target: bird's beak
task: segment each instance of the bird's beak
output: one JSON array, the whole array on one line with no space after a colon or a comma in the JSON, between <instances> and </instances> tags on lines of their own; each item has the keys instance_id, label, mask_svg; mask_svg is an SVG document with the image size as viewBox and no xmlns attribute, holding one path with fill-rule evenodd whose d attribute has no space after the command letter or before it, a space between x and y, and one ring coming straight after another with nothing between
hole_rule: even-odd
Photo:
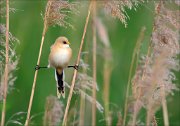
<instances>
[{"instance_id":1,"label":"bird's beak","mask_svg":"<svg viewBox=\"0 0 180 126\"><path fill-rule=\"evenodd\" d=\"M70 45L70 44L69 40L67 43Z\"/></svg>"}]
</instances>

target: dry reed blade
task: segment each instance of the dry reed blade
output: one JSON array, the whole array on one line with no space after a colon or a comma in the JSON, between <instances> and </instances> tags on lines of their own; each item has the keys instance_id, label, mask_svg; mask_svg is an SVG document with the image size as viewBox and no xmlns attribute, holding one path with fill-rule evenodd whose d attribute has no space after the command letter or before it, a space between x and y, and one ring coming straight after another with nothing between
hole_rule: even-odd
<instances>
[{"instance_id":1,"label":"dry reed blade","mask_svg":"<svg viewBox=\"0 0 180 126\"><path fill-rule=\"evenodd\" d=\"M144 38L144 36L146 28L144 26L141 30L139 37L137 41L137 46L134 48L137 48L137 59L138 61L138 56L139 54L138 53L140 49L140 46ZM136 111L136 107L138 103L137 104L138 99L139 98L141 94L139 92L138 98L136 100L134 107L134 110L132 118L132 126L135 126L136 124L137 113L138 114ZM148 52L147 55L149 55L149 54L150 50L149 52L150 48L148 48ZM136 64L137 66L137 63Z\"/></svg>"},{"instance_id":2,"label":"dry reed blade","mask_svg":"<svg viewBox=\"0 0 180 126\"><path fill-rule=\"evenodd\" d=\"M65 126L66 126L67 121L67 117L68 113L71 100L73 92L74 87L77 74L77 70L74 70L74 76L73 74L72 84L71 85L69 94L66 107L64 116L62 125ZM77 66L79 64L82 50L84 42L84 40L86 33L89 20L90 14L91 13L92 1L89 6L88 13L87 15L85 24L83 33L80 46L77 59L76 64Z\"/></svg>"},{"instance_id":3,"label":"dry reed blade","mask_svg":"<svg viewBox=\"0 0 180 126\"><path fill-rule=\"evenodd\" d=\"M81 92L81 96L79 97L81 97L80 102L80 116L79 119L80 117L79 122L79 126L83 126L84 124L85 108L85 94Z\"/></svg>"},{"instance_id":4,"label":"dry reed blade","mask_svg":"<svg viewBox=\"0 0 180 126\"><path fill-rule=\"evenodd\" d=\"M2 111L1 122L1 126L4 126L5 121L6 109L6 104L7 94L8 78L8 72L9 56L9 0L6 0L6 58L5 71L4 82L3 93L4 91L3 96L3 102Z\"/></svg>"},{"instance_id":5,"label":"dry reed blade","mask_svg":"<svg viewBox=\"0 0 180 126\"><path fill-rule=\"evenodd\" d=\"M85 99L85 93L81 92L80 93L80 105L79 120L79 126L84 126L85 111L86 100ZM88 55L85 55L84 60L87 64L88 61ZM87 74L87 69L85 68L83 68L83 73ZM83 88L83 84L79 85L82 87L82 91L86 92L86 89ZM88 43L86 43L85 48L88 47Z\"/></svg>"},{"instance_id":6,"label":"dry reed blade","mask_svg":"<svg viewBox=\"0 0 180 126\"><path fill-rule=\"evenodd\" d=\"M111 65L107 59L105 59L105 61L103 71L104 88L103 91L103 97L105 108L105 114L106 124L109 126L111 125L111 123L109 115L109 96L110 92L109 94L110 88L110 82L111 74L113 69ZM106 49L108 50L110 48L105 48L104 52Z\"/></svg>"},{"instance_id":7,"label":"dry reed blade","mask_svg":"<svg viewBox=\"0 0 180 126\"><path fill-rule=\"evenodd\" d=\"M93 86L92 95L93 99L92 110L92 125L95 126L96 124L96 50L97 46L96 41L96 28L95 24L96 16L96 1L94 1L93 4L93 12L92 16L93 14L92 22L93 20L92 24L92 28L93 42L93 51L92 49L93 53L93 64L92 62L93 66Z\"/></svg>"},{"instance_id":8,"label":"dry reed blade","mask_svg":"<svg viewBox=\"0 0 180 126\"><path fill-rule=\"evenodd\" d=\"M103 98L105 109L105 117L106 123L107 125L111 125L111 121L110 121L111 119L109 111L109 101L110 81L111 75L113 68L113 58L112 51L109 38L107 30L105 26L102 21L98 18L96 18L96 24L98 36L101 41L103 45L103 55L102 55L104 59L103 70Z\"/></svg>"},{"instance_id":9,"label":"dry reed blade","mask_svg":"<svg viewBox=\"0 0 180 126\"><path fill-rule=\"evenodd\" d=\"M47 20L46 18L49 13L49 11L51 4L52 1L49 0L47 4L48 5L45 12L44 24L42 36L41 41L40 50L39 48L39 53L37 63L38 66L40 64L40 60L42 52L42 49L44 42L45 35L48 28ZM27 115L25 123L25 126L28 126L30 120L30 116L33 100L35 90L37 77L38 73L38 70L36 70L34 76L33 84L32 87L30 99L29 104Z\"/></svg>"},{"instance_id":10,"label":"dry reed blade","mask_svg":"<svg viewBox=\"0 0 180 126\"><path fill-rule=\"evenodd\" d=\"M140 92L138 92L136 100L134 104L134 111L132 117L132 126L135 126L136 125L136 121L138 114L137 110L136 110L138 103L139 100L142 94L141 93L141 87L139 91ZM149 57L151 53L152 43L151 45L152 41L152 39L150 43L149 42L148 50L146 56L144 67L142 74L142 79L141 77L142 81L143 81L145 77L146 69L145 69L149 63ZM153 31L155 29L155 25L153 25ZM136 65L138 65L137 62ZM135 85L134 83L133 85ZM136 70L137 72L137 69Z\"/></svg>"},{"instance_id":11,"label":"dry reed blade","mask_svg":"<svg viewBox=\"0 0 180 126\"><path fill-rule=\"evenodd\" d=\"M135 58L137 53L140 48L141 43L144 37L144 33L145 29L144 26L141 31L140 35L137 41L133 52L132 59L131 63L130 68L129 74L127 87L126 92L125 103L124 110L123 125L124 126L126 125L126 120L128 105L129 92L130 88L129 90L130 87L132 74L135 61Z\"/></svg>"},{"instance_id":12,"label":"dry reed blade","mask_svg":"<svg viewBox=\"0 0 180 126\"><path fill-rule=\"evenodd\" d=\"M165 90L164 84L161 90L162 96L162 101L163 115L164 125L167 126L169 126L169 123L168 112L166 100L166 99L165 95L166 97Z\"/></svg>"}]
</instances>

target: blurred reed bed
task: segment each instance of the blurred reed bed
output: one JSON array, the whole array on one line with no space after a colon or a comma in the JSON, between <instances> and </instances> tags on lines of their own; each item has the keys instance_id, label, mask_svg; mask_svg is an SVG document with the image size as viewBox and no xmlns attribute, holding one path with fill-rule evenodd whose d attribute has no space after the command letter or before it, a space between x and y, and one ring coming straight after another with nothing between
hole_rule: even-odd
<instances>
[{"instance_id":1,"label":"blurred reed bed","mask_svg":"<svg viewBox=\"0 0 180 126\"><path fill-rule=\"evenodd\" d=\"M177 10L173 10L169 7L176 6L173 2L164 1L160 1L155 3L155 14L154 23L151 40L148 51L146 56L142 58L140 64L138 64L135 74L132 81L132 91L133 95L132 96L134 99L132 103L133 104L132 113L132 118L128 124L133 126L141 124L138 123L142 122L138 115L143 107L147 111L146 118L146 125L157 125L155 114L161 106L163 110L164 125L168 126L169 124L167 105L166 100L167 96L174 93L173 92L178 89L174 83L175 78L176 79L175 75L173 71L179 71L179 59L176 57L179 55L178 30L180 25L176 17L179 11Z\"/></svg>"},{"instance_id":2,"label":"blurred reed bed","mask_svg":"<svg viewBox=\"0 0 180 126\"><path fill-rule=\"evenodd\" d=\"M96 86L97 88L96 81L97 79L96 78L97 74L96 76L97 72L97 67L96 62L97 64L96 59L97 61L96 56L97 58L96 54L97 56L96 50L97 52L96 48L97 50L97 44L96 29L95 21L96 19L96 1L93 2L92 13L92 37L93 45L92 49L93 55L92 53L93 57L91 58L93 58L92 62L93 72L93 76L92 74L93 78L93 86L92 95L93 99L92 110L92 125L95 126L96 124Z\"/></svg>"},{"instance_id":3,"label":"blurred reed bed","mask_svg":"<svg viewBox=\"0 0 180 126\"><path fill-rule=\"evenodd\" d=\"M112 117L110 116L109 107L109 98L110 92L109 94L110 88L110 83L111 75L113 68L113 58L112 51L109 38L107 30L105 26L99 17L98 19L97 17L96 22L95 20L98 36L103 45L102 49L102 53L99 52L102 57L104 58L103 71L103 83L104 87L103 92L103 97L105 112L105 118L107 125L111 125L112 121L111 123L111 119Z\"/></svg>"},{"instance_id":4,"label":"blurred reed bed","mask_svg":"<svg viewBox=\"0 0 180 126\"><path fill-rule=\"evenodd\" d=\"M89 6L87 15L85 23L82 37L80 45L78 54L77 58L76 65L80 65L79 64L81 57L81 53L83 48L85 36L86 34L88 24L91 12L92 5L93 1L92 3L91 1ZM73 92L73 90L74 88L77 75L77 70L74 70L74 72L72 82L70 89L69 95L68 98L66 107L64 116L62 125L64 126L67 125L67 117L68 113L71 100Z\"/></svg>"},{"instance_id":5,"label":"blurred reed bed","mask_svg":"<svg viewBox=\"0 0 180 126\"><path fill-rule=\"evenodd\" d=\"M7 1L0 1L0 6L5 6L0 9L0 18L5 18L6 25L4 25L1 21L0 24L0 55L1 53L0 58L0 101L3 101L1 117L1 124L2 126L5 125L6 109L7 94L12 90L14 89L14 83L17 77L13 73L17 70L18 58L15 51L16 44L18 43L18 39L15 38L9 31L9 12L14 10L14 9L9 7L9 0L5 0Z\"/></svg>"},{"instance_id":6,"label":"blurred reed bed","mask_svg":"<svg viewBox=\"0 0 180 126\"><path fill-rule=\"evenodd\" d=\"M135 61L138 61L139 59L138 60L139 56L138 58L139 54L139 51L142 44L142 40L143 41L146 28L144 26L141 30L140 34L138 38L133 52L132 59L129 72L128 81L126 93L126 97L125 101L124 112L123 125L126 125L126 119L128 106L128 102L130 90L132 74L133 70L137 68L133 68L137 66L136 65Z\"/></svg>"},{"instance_id":7,"label":"blurred reed bed","mask_svg":"<svg viewBox=\"0 0 180 126\"><path fill-rule=\"evenodd\" d=\"M107 126L113 125L113 119L118 118L116 125L119 126L131 125L129 126L142 125L153 126L159 125L155 115L159 108L162 107L163 113L164 125L170 125L166 98L176 90L179 90L174 83L175 77L174 72L175 70L179 71L179 60L176 58L179 54L179 43L178 34L180 26L177 18L179 15L179 11L172 9L175 6L179 6L179 2L175 0L171 2L165 1L155 1L154 24L151 38L147 53L143 57L141 53L141 46L144 40L146 28L142 27L133 52L130 67L124 106L123 111L119 110L116 118L114 112L110 107L110 96L111 78L114 66L113 50L111 44L108 29L101 19L99 13L103 11L103 14L116 18L127 27L128 25L127 21L129 18L126 11L128 9L135 9L145 1L141 0L124 0L103 0L101 1L87 1L88 6L87 13L81 40L79 47L79 51L77 55L76 65L79 65L79 70L74 70L71 84L65 83L69 90L69 92L66 103L58 99L54 96L47 96L42 126L52 126L61 125L65 126L78 125L82 126L87 124L95 126L95 125L99 125L100 120L97 120L97 113L101 113ZM78 7L82 3L59 0L48 0L45 11L44 18L43 30L41 38L41 43L38 56L37 65L40 65L42 51L45 37L49 27L57 25L62 27L75 29L74 27L68 20L72 14L78 15ZM4 25L0 25L1 41L1 49L2 57L0 69L4 70L0 73L1 77L0 97L1 99L3 88L2 89L4 75L5 59L8 56L5 52L5 36L11 38L8 40L17 41L11 34L5 34L6 27ZM13 85L16 78L11 73L11 71L17 70L17 57L13 47L10 41L9 52L9 64L12 64L8 71L9 85ZM28 110L26 119L25 126L32 125L37 125L32 123L31 109L33 104L33 98L34 96L38 71L36 70L34 75L34 79L32 87ZM102 88L103 92L102 96L103 104L101 104L101 100L97 96L99 88L96 76L99 69L97 68L99 57L103 58L102 70L103 81ZM11 124L13 123L22 125L22 123L13 117L24 115L20 112L8 120L6 124ZM145 120L140 117L142 109L146 110ZM87 122L84 120L90 116L91 121ZM85 40L88 35L92 39L89 41ZM78 96L73 103L73 95ZM118 92L117 95L123 95ZM91 32L91 34L87 34L87 32ZM3 126L5 122L1 122ZM92 62L89 61L92 57Z\"/></svg>"}]
</instances>

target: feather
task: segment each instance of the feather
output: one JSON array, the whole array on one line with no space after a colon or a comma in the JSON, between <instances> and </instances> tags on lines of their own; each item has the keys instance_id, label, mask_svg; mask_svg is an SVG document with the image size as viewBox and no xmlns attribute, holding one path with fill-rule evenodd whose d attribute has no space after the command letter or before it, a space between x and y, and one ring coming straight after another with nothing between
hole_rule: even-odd
<instances>
[{"instance_id":1,"label":"feather","mask_svg":"<svg viewBox=\"0 0 180 126\"><path fill-rule=\"evenodd\" d=\"M62 71L61 73L59 69L56 69L55 72L55 79L57 83L57 97L60 98L62 94L63 98L65 98L65 93L64 86L65 88L64 79L65 79L64 76L64 72L65 71L61 70Z\"/></svg>"}]
</instances>

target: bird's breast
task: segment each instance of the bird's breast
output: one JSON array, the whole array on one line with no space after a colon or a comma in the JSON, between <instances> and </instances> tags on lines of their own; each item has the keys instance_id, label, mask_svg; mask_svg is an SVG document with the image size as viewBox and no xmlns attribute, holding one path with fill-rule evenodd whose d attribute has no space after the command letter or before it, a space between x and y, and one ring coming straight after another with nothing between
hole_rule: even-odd
<instances>
[{"instance_id":1,"label":"bird's breast","mask_svg":"<svg viewBox=\"0 0 180 126\"><path fill-rule=\"evenodd\" d=\"M71 58L72 52L70 48L57 48L59 49L51 50L51 52L49 58L50 65L52 65L54 67L66 67L68 64Z\"/></svg>"}]
</instances>

